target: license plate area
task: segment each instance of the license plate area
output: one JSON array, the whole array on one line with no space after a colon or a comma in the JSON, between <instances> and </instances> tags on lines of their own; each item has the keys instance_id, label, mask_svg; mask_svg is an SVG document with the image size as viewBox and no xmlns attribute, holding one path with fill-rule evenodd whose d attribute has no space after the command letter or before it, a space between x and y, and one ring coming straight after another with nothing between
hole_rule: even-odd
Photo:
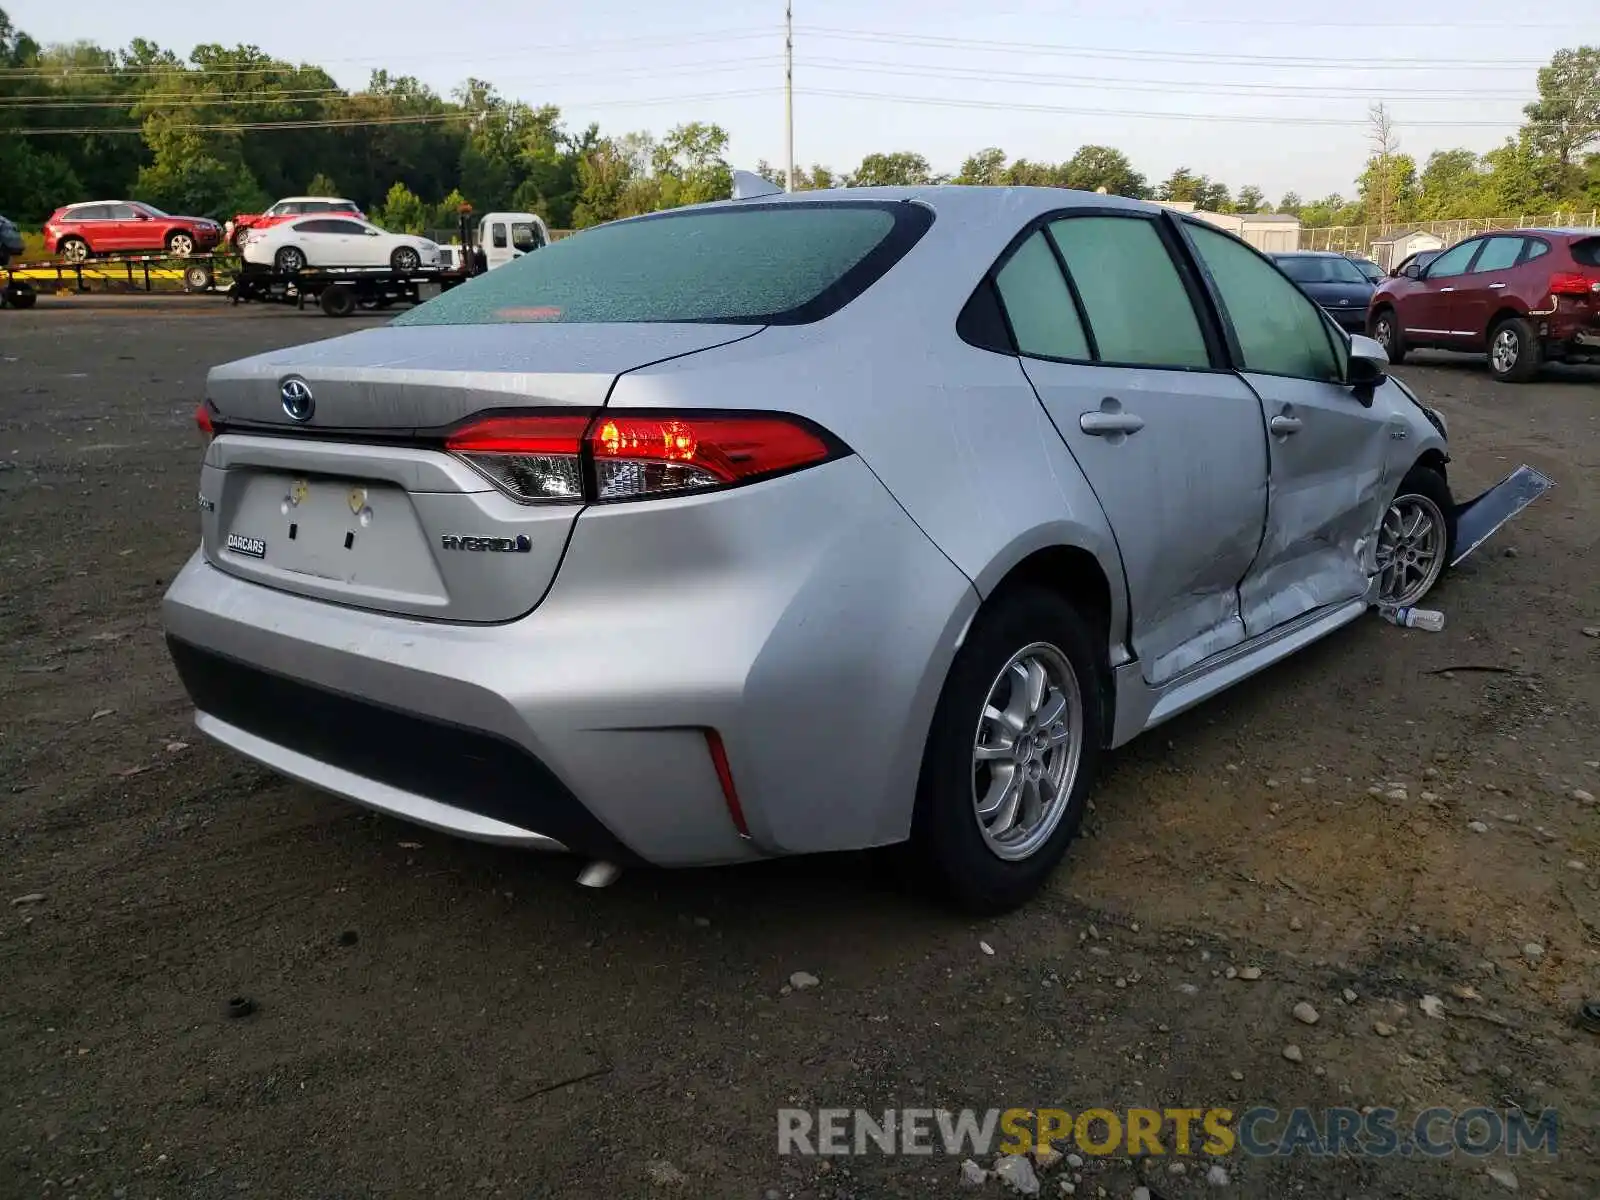
<instances>
[{"instance_id":1,"label":"license plate area","mask_svg":"<svg viewBox=\"0 0 1600 1200\"><path fill-rule=\"evenodd\" d=\"M411 498L401 487L379 482L245 470L230 472L229 503L223 504L220 553L223 562L236 573L274 578L288 587L297 576L375 599L406 597L429 604L445 601L445 589Z\"/></svg>"}]
</instances>

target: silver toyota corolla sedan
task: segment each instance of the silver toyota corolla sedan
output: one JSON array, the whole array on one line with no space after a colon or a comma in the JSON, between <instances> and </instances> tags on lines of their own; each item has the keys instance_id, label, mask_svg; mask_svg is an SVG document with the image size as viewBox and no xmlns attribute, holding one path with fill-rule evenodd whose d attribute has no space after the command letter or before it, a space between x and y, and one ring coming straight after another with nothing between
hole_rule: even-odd
<instances>
[{"instance_id":1,"label":"silver toyota corolla sedan","mask_svg":"<svg viewBox=\"0 0 1600 1200\"><path fill-rule=\"evenodd\" d=\"M368 330L215 368L198 418L210 439L199 485L203 542L163 601L171 652L206 734L276 770L370 807L466 837L582 853L592 883L629 864L710 864L901 843L945 894L982 911L1017 905L1039 887L1075 835L1101 754L1385 603L1419 600L1449 561L1455 531L1444 423L1393 378L1376 343L1342 335L1294 284L1247 244L1191 217L1129 200L1057 190L928 187L740 199L620 221L557 243Z\"/></svg>"}]
</instances>

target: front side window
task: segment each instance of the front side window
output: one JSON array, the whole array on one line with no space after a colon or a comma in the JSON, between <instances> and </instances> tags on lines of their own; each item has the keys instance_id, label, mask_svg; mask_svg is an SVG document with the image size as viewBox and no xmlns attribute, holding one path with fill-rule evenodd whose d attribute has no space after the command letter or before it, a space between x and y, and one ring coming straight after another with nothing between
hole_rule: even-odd
<instances>
[{"instance_id":1,"label":"front side window","mask_svg":"<svg viewBox=\"0 0 1600 1200\"><path fill-rule=\"evenodd\" d=\"M107 211L109 219L121 221L129 221L137 219L139 214L133 206L125 204L110 205Z\"/></svg>"},{"instance_id":2,"label":"front side window","mask_svg":"<svg viewBox=\"0 0 1600 1200\"><path fill-rule=\"evenodd\" d=\"M287 203L280 202L269 207L263 215L271 217L276 216L292 215L296 211L295 206Z\"/></svg>"},{"instance_id":3,"label":"front side window","mask_svg":"<svg viewBox=\"0 0 1600 1200\"><path fill-rule=\"evenodd\" d=\"M1429 280L1459 276L1465 272L1472 258L1482 243L1478 239L1460 244L1439 255L1427 268L1425 277Z\"/></svg>"},{"instance_id":4,"label":"front side window","mask_svg":"<svg viewBox=\"0 0 1600 1200\"><path fill-rule=\"evenodd\" d=\"M1179 368L1209 368L1210 358L1201 327L1182 279L1154 222L1144 217L1068 217L1054 221L1049 227L1082 301L1101 362Z\"/></svg>"},{"instance_id":5,"label":"front side window","mask_svg":"<svg viewBox=\"0 0 1600 1200\"><path fill-rule=\"evenodd\" d=\"M1472 268L1474 273L1503 270L1513 266L1521 255L1524 241L1521 237L1505 236L1487 238L1481 253Z\"/></svg>"},{"instance_id":6,"label":"front side window","mask_svg":"<svg viewBox=\"0 0 1600 1200\"><path fill-rule=\"evenodd\" d=\"M536 249L543 244L534 225L527 222L514 222L511 227L511 239L513 247L524 252Z\"/></svg>"},{"instance_id":7,"label":"front side window","mask_svg":"<svg viewBox=\"0 0 1600 1200\"><path fill-rule=\"evenodd\" d=\"M1087 360L1092 357L1070 290L1043 231L1038 231L1021 244L996 275L996 287L1007 316L1018 351L1024 355L1050 358Z\"/></svg>"},{"instance_id":8,"label":"front side window","mask_svg":"<svg viewBox=\"0 0 1600 1200\"><path fill-rule=\"evenodd\" d=\"M1243 244L1215 230L1193 222L1185 222L1186 229L1215 284L1238 341L1246 371L1334 382L1343 375L1319 308L1268 263Z\"/></svg>"},{"instance_id":9,"label":"front side window","mask_svg":"<svg viewBox=\"0 0 1600 1200\"><path fill-rule=\"evenodd\" d=\"M932 223L932 213L917 204L862 200L729 205L674 211L600 225L556 242L454 288L396 318L396 325L465 324L520 322L707 322L741 324L797 324L818 320L843 307L888 271Z\"/></svg>"}]
</instances>

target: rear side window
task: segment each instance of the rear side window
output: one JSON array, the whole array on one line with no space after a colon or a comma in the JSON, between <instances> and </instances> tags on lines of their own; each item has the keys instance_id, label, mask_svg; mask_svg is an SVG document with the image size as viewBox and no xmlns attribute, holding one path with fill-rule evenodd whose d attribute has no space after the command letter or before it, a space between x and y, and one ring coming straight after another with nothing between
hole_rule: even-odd
<instances>
[{"instance_id":1,"label":"rear side window","mask_svg":"<svg viewBox=\"0 0 1600 1200\"><path fill-rule=\"evenodd\" d=\"M1072 296L1043 231L1034 233L1016 250L996 276L996 286L1010 324L1017 349L1021 354L1051 358L1087 360L1092 357Z\"/></svg>"},{"instance_id":2,"label":"rear side window","mask_svg":"<svg viewBox=\"0 0 1600 1200\"><path fill-rule=\"evenodd\" d=\"M109 206L88 205L67 211L63 219L69 221L103 220L108 218Z\"/></svg>"},{"instance_id":3,"label":"rear side window","mask_svg":"<svg viewBox=\"0 0 1600 1200\"><path fill-rule=\"evenodd\" d=\"M1105 217L1070 217L1053 222L1050 228L1081 298L1100 358L1104 363L1186 368L1209 368L1211 357L1186 287L1153 221L1143 218Z\"/></svg>"},{"instance_id":4,"label":"rear side window","mask_svg":"<svg viewBox=\"0 0 1600 1200\"><path fill-rule=\"evenodd\" d=\"M1525 240L1519 237L1504 236L1488 238L1473 268L1474 273L1507 269L1515 264L1521 256Z\"/></svg>"},{"instance_id":5,"label":"rear side window","mask_svg":"<svg viewBox=\"0 0 1600 1200\"><path fill-rule=\"evenodd\" d=\"M1246 371L1325 381L1338 381L1341 376L1340 360L1336 356L1323 318L1318 308L1277 270L1243 244L1213 229L1190 221L1184 224L1198 254L1212 278L1236 334Z\"/></svg>"},{"instance_id":6,"label":"rear side window","mask_svg":"<svg viewBox=\"0 0 1600 1200\"><path fill-rule=\"evenodd\" d=\"M1591 267L1600 267L1600 236L1581 240L1573 243L1571 247L1571 253L1574 261L1581 265Z\"/></svg>"},{"instance_id":7,"label":"rear side window","mask_svg":"<svg viewBox=\"0 0 1600 1200\"><path fill-rule=\"evenodd\" d=\"M843 307L888 271L930 226L933 214L918 204L878 201L823 201L760 205L734 204L666 213L605 224L557 242L479 277L395 318L395 325L479 324L530 321L582 323L695 322L743 324L795 324L818 320Z\"/></svg>"},{"instance_id":8,"label":"rear side window","mask_svg":"<svg viewBox=\"0 0 1600 1200\"><path fill-rule=\"evenodd\" d=\"M507 244L507 239L506 226L502 223L497 223L492 224L491 231L492 243L494 248L505 248Z\"/></svg>"}]
</instances>

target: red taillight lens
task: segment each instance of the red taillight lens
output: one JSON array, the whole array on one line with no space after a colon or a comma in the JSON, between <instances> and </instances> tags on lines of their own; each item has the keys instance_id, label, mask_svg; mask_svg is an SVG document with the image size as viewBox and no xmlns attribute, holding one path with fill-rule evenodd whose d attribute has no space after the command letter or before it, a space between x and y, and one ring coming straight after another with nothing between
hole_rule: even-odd
<instances>
[{"instance_id":1,"label":"red taillight lens","mask_svg":"<svg viewBox=\"0 0 1600 1200\"><path fill-rule=\"evenodd\" d=\"M523 502L569 502L643 499L740 484L829 460L837 451L824 434L799 418L771 415L695 415L607 411L594 416L589 413L538 414L482 418L446 437L446 448L464 458L510 495Z\"/></svg>"},{"instance_id":2,"label":"red taillight lens","mask_svg":"<svg viewBox=\"0 0 1600 1200\"><path fill-rule=\"evenodd\" d=\"M202 402L195 411L195 421L203 441L208 443L214 437L214 428L211 417L209 402Z\"/></svg>"},{"instance_id":3,"label":"red taillight lens","mask_svg":"<svg viewBox=\"0 0 1600 1200\"><path fill-rule=\"evenodd\" d=\"M488 418L461 429L447 438L446 448L458 454L514 498L527 503L552 502L577 503L584 499L582 460L583 436L591 421L589 412L582 413Z\"/></svg>"},{"instance_id":4,"label":"red taillight lens","mask_svg":"<svg viewBox=\"0 0 1600 1200\"><path fill-rule=\"evenodd\" d=\"M1554 274L1550 280L1549 291L1551 295L1587 295L1600 293L1600 275L1591 275L1575 272Z\"/></svg>"},{"instance_id":5,"label":"red taillight lens","mask_svg":"<svg viewBox=\"0 0 1600 1200\"><path fill-rule=\"evenodd\" d=\"M596 500L630 499L740 483L824 461L831 456L830 446L816 431L795 419L772 416L677 416L666 414L601 413L587 440L595 463Z\"/></svg>"}]
</instances>

